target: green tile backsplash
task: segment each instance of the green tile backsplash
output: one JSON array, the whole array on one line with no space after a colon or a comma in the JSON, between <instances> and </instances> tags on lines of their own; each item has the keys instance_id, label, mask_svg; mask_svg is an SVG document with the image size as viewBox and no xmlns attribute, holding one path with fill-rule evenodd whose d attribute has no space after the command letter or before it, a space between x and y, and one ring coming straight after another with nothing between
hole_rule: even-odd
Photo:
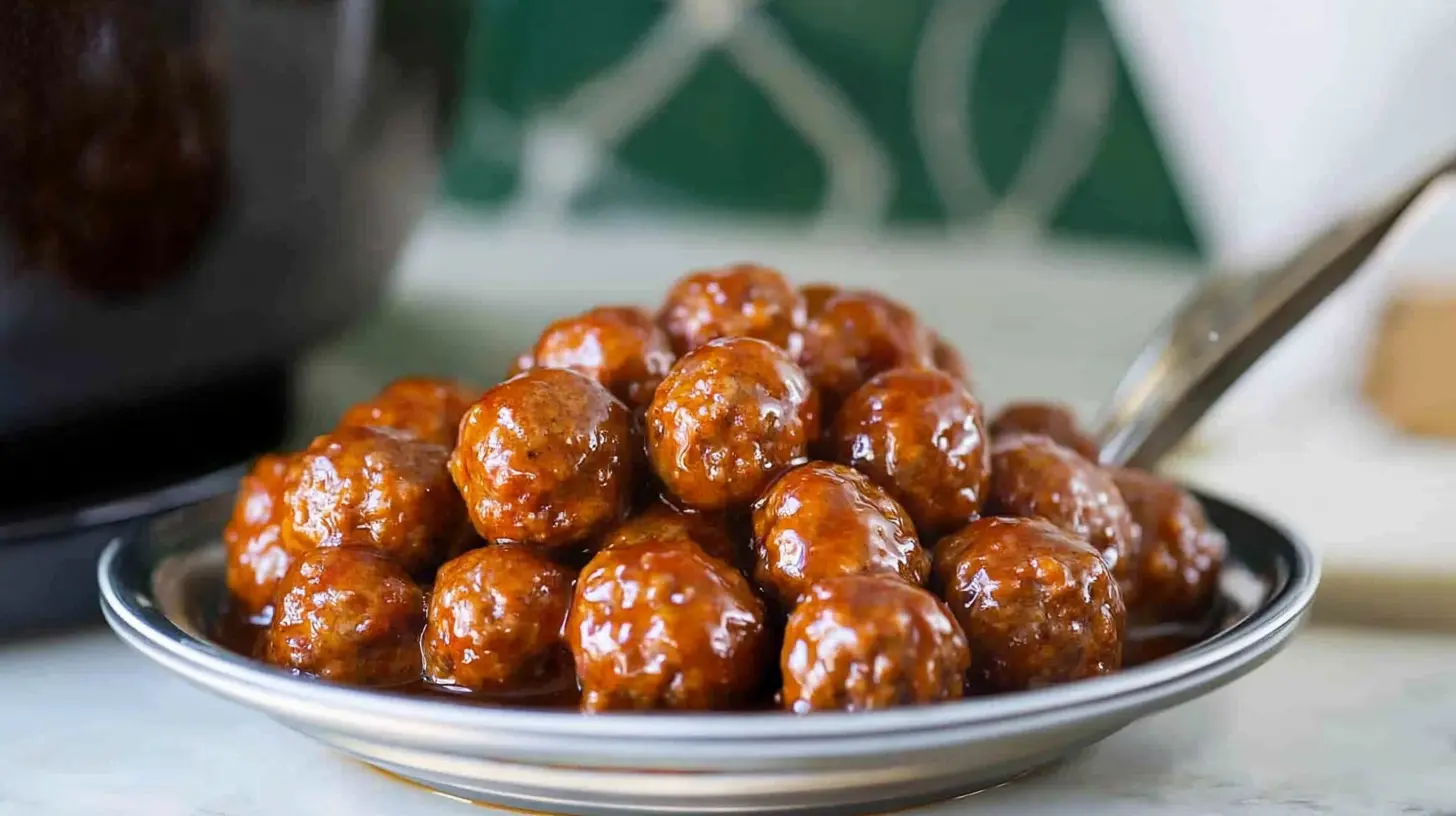
<instances>
[{"instance_id":1,"label":"green tile backsplash","mask_svg":"<svg viewBox=\"0 0 1456 816\"><path fill-rule=\"evenodd\" d=\"M565 212L586 216L620 211L728 213L809 221L823 216L906 224L973 224L992 217L1024 220L1062 232L1198 249L1189 219L1100 8L1093 0L582 0L474 0L470 3L461 124L447 163L446 192L457 199L495 207L547 191Z\"/></svg>"}]
</instances>

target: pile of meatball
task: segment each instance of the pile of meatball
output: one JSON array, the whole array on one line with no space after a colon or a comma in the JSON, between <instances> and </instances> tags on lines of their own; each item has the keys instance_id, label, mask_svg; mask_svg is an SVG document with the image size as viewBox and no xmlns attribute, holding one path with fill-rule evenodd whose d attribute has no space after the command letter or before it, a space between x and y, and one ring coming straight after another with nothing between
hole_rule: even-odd
<instances>
[{"instance_id":1,"label":"pile of meatball","mask_svg":"<svg viewBox=\"0 0 1456 816\"><path fill-rule=\"evenodd\" d=\"M1096 450L1063 407L1038 403L1013 404L987 425L959 354L910 310L881 294L819 285L796 288L769 267L739 265L684 276L655 315L634 307L602 307L552 323L502 382L487 390L429 377L400 380L345 413L338 426L298 453L263 457L243 483L225 535L231 603L263 625L255 654L271 664L333 681L379 688L423 683L488 695L532 687L569 666L583 710L718 710L775 705L791 712L871 710L1034 688L1118 671L1129 626L1201 619L1213 604L1226 543L1192 496L1157 475L1098 466Z\"/></svg>"}]
</instances>

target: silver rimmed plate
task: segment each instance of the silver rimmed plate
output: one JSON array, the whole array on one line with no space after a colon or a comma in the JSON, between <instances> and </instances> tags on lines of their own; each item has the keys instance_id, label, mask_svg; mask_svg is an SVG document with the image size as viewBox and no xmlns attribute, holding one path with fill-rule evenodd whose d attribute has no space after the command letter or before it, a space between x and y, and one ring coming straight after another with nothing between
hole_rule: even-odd
<instances>
[{"instance_id":1,"label":"silver rimmed plate","mask_svg":"<svg viewBox=\"0 0 1456 816\"><path fill-rule=\"evenodd\" d=\"M137 535L112 542L99 563L102 606L111 625L129 645L188 680L387 771L449 794L518 808L571 813L726 813L883 811L985 788L1066 756L1150 714L1214 690L1262 664L1280 649L1304 617L1318 582L1318 565L1305 545L1258 516L1212 497L1203 497L1210 516L1230 537L1230 561L1221 587L1229 624L1221 632L1170 656L1107 677L1021 693L879 712L798 717L778 712L582 715L568 711L491 708L354 688L294 676L226 650L207 636L223 592L223 555L218 535L231 505L222 498L161 517Z\"/></svg>"}]
</instances>

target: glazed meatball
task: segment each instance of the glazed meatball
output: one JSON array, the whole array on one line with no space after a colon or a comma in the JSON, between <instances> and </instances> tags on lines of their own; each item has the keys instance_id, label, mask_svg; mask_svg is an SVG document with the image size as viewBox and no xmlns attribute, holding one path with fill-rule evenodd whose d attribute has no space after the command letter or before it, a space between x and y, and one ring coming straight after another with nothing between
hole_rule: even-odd
<instances>
[{"instance_id":1,"label":"glazed meatball","mask_svg":"<svg viewBox=\"0 0 1456 816\"><path fill-rule=\"evenodd\" d=\"M968 368L963 357L956 348L942 337L937 334L932 336L932 357L935 368L946 373L969 388L971 383Z\"/></svg>"},{"instance_id":2,"label":"glazed meatball","mask_svg":"<svg viewBox=\"0 0 1456 816\"><path fill-rule=\"evenodd\" d=\"M480 395L479 389L453 380L425 377L410 377L393 381L372 399L355 405L346 411L339 423L339 427L376 427L393 429L427 442L453 448L461 418L466 410Z\"/></svg>"},{"instance_id":3,"label":"glazed meatball","mask_svg":"<svg viewBox=\"0 0 1456 816\"><path fill-rule=\"evenodd\" d=\"M864 711L961 698L972 657L961 628L945 605L931 593L886 574L841 576L818 581L788 619L781 655L784 707L796 713L829 710Z\"/></svg>"},{"instance_id":4,"label":"glazed meatball","mask_svg":"<svg viewBox=\"0 0 1456 816\"><path fill-rule=\"evenodd\" d=\"M806 320L812 320L824 311L825 305L834 297L844 291L839 287L833 284L821 283L800 286L799 292L805 303Z\"/></svg>"},{"instance_id":5,"label":"glazed meatball","mask_svg":"<svg viewBox=\"0 0 1456 816\"><path fill-rule=\"evenodd\" d=\"M812 462L780 476L754 506L752 517L755 561L754 576L760 587L786 608L792 608L805 598L813 583L835 576L876 573L892 574L912 584L923 585L929 575L930 559L918 542L913 524L904 509L866 476L847 466L822 462Z\"/></svg>"},{"instance_id":6,"label":"glazed meatball","mask_svg":"<svg viewBox=\"0 0 1456 816\"><path fill-rule=\"evenodd\" d=\"M469 539L463 506L446 469L449 449L390 429L346 427L318 437L292 465L286 478L282 535L295 548L360 546L380 551L417 576L431 570L457 552Z\"/></svg>"},{"instance_id":7,"label":"glazed meatball","mask_svg":"<svg viewBox=\"0 0 1456 816\"><path fill-rule=\"evenodd\" d=\"M760 686L770 650L764 606L742 574L713 557L685 537L610 547L599 552L580 574L567 625L568 642L575 660L585 711L665 709L694 710L721 709L736 706Z\"/></svg>"},{"instance_id":8,"label":"glazed meatball","mask_svg":"<svg viewBox=\"0 0 1456 816\"><path fill-rule=\"evenodd\" d=\"M992 438L996 439L1018 433L1040 434L1048 437L1060 445L1071 449L1094 464L1099 461L1098 445L1081 430L1074 414L1068 407L1052 403L1036 402L1020 402L1010 404L1000 412L990 424L989 429Z\"/></svg>"},{"instance_id":9,"label":"glazed meatball","mask_svg":"<svg viewBox=\"0 0 1456 816\"><path fill-rule=\"evenodd\" d=\"M1142 623L1195 620L1206 614L1213 602L1227 545L1224 535L1210 524L1199 501L1172 482L1141 470L1120 469L1111 471L1111 476L1128 505L1133 521L1141 528L1133 552L1131 580L1121 582L1131 621Z\"/></svg>"},{"instance_id":10,"label":"glazed meatball","mask_svg":"<svg viewBox=\"0 0 1456 816\"><path fill-rule=\"evenodd\" d=\"M971 691L983 693L1021 690L1106 674L1121 666L1125 612L1117 584L1096 551L1081 540L1041 520L985 518L938 542L932 577L962 628L975 658L969 674Z\"/></svg>"},{"instance_id":11,"label":"glazed meatball","mask_svg":"<svg viewBox=\"0 0 1456 816\"><path fill-rule=\"evenodd\" d=\"M597 381L565 369L536 368L492 388L464 415L459 443L448 466L478 533L489 541L514 541L548 549L564 548L602 534L624 517L632 497L636 453L630 411Z\"/></svg>"},{"instance_id":12,"label":"glazed meatball","mask_svg":"<svg viewBox=\"0 0 1456 816\"><path fill-rule=\"evenodd\" d=\"M738 264L726 268L692 273L680 279L669 291L658 319L669 337L675 352L681 356L717 338L750 337L772 343L796 357L801 346L805 317L805 301L777 270L753 264Z\"/></svg>"},{"instance_id":13,"label":"glazed meatball","mask_svg":"<svg viewBox=\"0 0 1456 816\"><path fill-rule=\"evenodd\" d=\"M665 334L643 310L630 307L599 307L577 316L560 320L547 327L534 347L533 360L534 366L573 369L598 381L632 409L642 407L650 400L657 385L667 373L675 358Z\"/></svg>"},{"instance_id":14,"label":"glazed meatball","mask_svg":"<svg viewBox=\"0 0 1456 816\"><path fill-rule=\"evenodd\" d=\"M536 679L551 670L565 650L562 629L571 602L572 578L565 570L524 545L506 543L475 549L447 562L439 569L429 602L428 621L421 643L426 677L434 683L477 689L486 689Z\"/></svg>"},{"instance_id":15,"label":"glazed meatball","mask_svg":"<svg viewBox=\"0 0 1456 816\"><path fill-rule=\"evenodd\" d=\"M1044 436L1029 434L1014 434L992 444L992 483L987 500L987 515L993 515L1044 519L1089 543L1098 551L1118 579L1123 580L1133 569L1131 550L1136 532L1128 507L1113 480L1106 472L1069 449Z\"/></svg>"},{"instance_id":16,"label":"glazed meatball","mask_svg":"<svg viewBox=\"0 0 1456 816\"><path fill-rule=\"evenodd\" d=\"M806 459L808 444L819 435L818 400L805 375L781 349L762 341L746 338L716 340L684 356L661 383L645 415L647 445L653 469L670 493L687 506L706 511L748 506L782 472Z\"/></svg>"},{"instance_id":17,"label":"glazed meatball","mask_svg":"<svg viewBox=\"0 0 1456 816\"><path fill-rule=\"evenodd\" d=\"M262 642L263 658L271 664L338 682L371 686L399 685L419 680L421 669L419 639L426 620L424 593L397 563L374 550L352 547L333 547L313 550L301 556L279 584L275 616Z\"/></svg>"},{"instance_id":18,"label":"glazed meatball","mask_svg":"<svg viewBox=\"0 0 1456 816\"><path fill-rule=\"evenodd\" d=\"M836 459L868 475L908 510L918 531L926 539L960 527L979 516L989 480L990 468L980 405L963 386L946 373L933 370L896 369L876 376L850 396L842 407L834 425L832 444Z\"/></svg>"},{"instance_id":19,"label":"glazed meatball","mask_svg":"<svg viewBox=\"0 0 1456 816\"><path fill-rule=\"evenodd\" d=\"M895 368L930 368L934 365L932 336L911 311L886 297L871 292L841 292L828 299L806 329L802 364L814 385L819 389L827 411L832 414L844 399L876 374Z\"/></svg>"},{"instance_id":20,"label":"glazed meatball","mask_svg":"<svg viewBox=\"0 0 1456 816\"><path fill-rule=\"evenodd\" d=\"M248 617L269 617L276 586L298 555L303 551L287 544L281 534L281 523L285 513L284 492L285 477L294 456L266 455L259 459L241 482L236 498L232 516L223 533L227 556L226 583L236 608Z\"/></svg>"},{"instance_id":21,"label":"glazed meatball","mask_svg":"<svg viewBox=\"0 0 1456 816\"><path fill-rule=\"evenodd\" d=\"M642 542L686 538L697 544L708 554L736 567L744 561L744 547L739 544L728 518L723 513L683 510L658 500L608 534L603 541L602 548L626 546Z\"/></svg>"}]
</instances>

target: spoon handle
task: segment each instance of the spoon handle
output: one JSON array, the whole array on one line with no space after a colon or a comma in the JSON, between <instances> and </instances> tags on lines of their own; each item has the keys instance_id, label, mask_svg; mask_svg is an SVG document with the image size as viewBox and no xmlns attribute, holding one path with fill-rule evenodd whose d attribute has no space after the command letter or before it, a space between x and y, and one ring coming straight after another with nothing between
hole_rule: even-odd
<instances>
[{"instance_id":1,"label":"spoon handle","mask_svg":"<svg viewBox=\"0 0 1456 816\"><path fill-rule=\"evenodd\" d=\"M1238 379L1278 341L1355 273L1431 184L1456 169L1456 160L1449 160L1374 209L1344 221L1322 234L1281 266L1257 275L1220 275L1209 278L1152 337L1117 386L1102 415L1098 437L1103 463L1150 467L1176 445Z\"/></svg>"}]
</instances>

